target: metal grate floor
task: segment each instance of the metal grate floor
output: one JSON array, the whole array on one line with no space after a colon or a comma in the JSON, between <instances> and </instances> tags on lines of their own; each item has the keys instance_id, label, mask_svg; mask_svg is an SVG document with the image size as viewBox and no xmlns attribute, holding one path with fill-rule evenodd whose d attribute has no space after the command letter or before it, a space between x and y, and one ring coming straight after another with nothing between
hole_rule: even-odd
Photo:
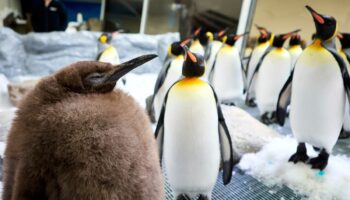
<instances>
[{"instance_id":1,"label":"metal grate floor","mask_svg":"<svg viewBox=\"0 0 350 200\"><path fill-rule=\"evenodd\" d=\"M222 182L222 172L220 172L219 176L212 195L212 200L298 200L304 197L297 195L289 188L285 186L281 187L269 187L260 182L251 176L243 172L243 171L236 167L234 171L233 177L229 185L224 186ZM167 200L173 200L172 192L170 186L167 181L165 185L166 197Z\"/></svg>"}]
</instances>

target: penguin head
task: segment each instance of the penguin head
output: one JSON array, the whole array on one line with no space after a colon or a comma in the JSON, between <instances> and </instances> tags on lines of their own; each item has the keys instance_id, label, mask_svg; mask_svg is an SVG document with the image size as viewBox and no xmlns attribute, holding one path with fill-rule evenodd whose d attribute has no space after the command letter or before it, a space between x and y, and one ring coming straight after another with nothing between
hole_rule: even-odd
<instances>
[{"instance_id":1,"label":"penguin head","mask_svg":"<svg viewBox=\"0 0 350 200\"><path fill-rule=\"evenodd\" d=\"M103 44L109 44L113 38L113 37L112 33L105 33L107 32L103 33L99 36L98 41Z\"/></svg>"},{"instance_id":2,"label":"penguin head","mask_svg":"<svg viewBox=\"0 0 350 200\"><path fill-rule=\"evenodd\" d=\"M301 45L301 36L299 34L295 33L296 34L292 34L290 38L289 45L289 46L300 45Z\"/></svg>"},{"instance_id":3,"label":"penguin head","mask_svg":"<svg viewBox=\"0 0 350 200\"><path fill-rule=\"evenodd\" d=\"M337 37L339 40L341 44L342 49L345 49L350 48L350 33L339 33L338 32Z\"/></svg>"},{"instance_id":4,"label":"penguin head","mask_svg":"<svg viewBox=\"0 0 350 200\"><path fill-rule=\"evenodd\" d=\"M283 45L286 40L287 39L294 33L296 33L300 31L300 29L298 29L296 30L288 33L282 34L281 34L274 36L274 37L273 41L272 46L279 48L283 46Z\"/></svg>"},{"instance_id":5,"label":"penguin head","mask_svg":"<svg viewBox=\"0 0 350 200\"><path fill-rule=\"evenodd\" d=\"M174 41L171 45L169 49L169 53L172 55L176 56L183 55L185 52L183 48L183 46L188 44L190 41L190 39L186 39L184 40L175 42Z\"/></svg>"},{"instance_id":6,"label":"penguin head","mask_svg":"<svg viewBox=\"0 0 350 200\"><path fill-rule=\"evenodd\" d=\"M246 33L240 34L231 34L227 35L227 37L224 42L226 44L232 46L234 46L236 41L242 37L243 36L249 33L247 31Z\"/></svg>"},{"instance_id":7,"label":"penguin head","mask_svg":"<svg viewBox=\"0 0 350 200\"><path fill-rule=\"evenodd\" d=\"M208 41L213 41L214 39L214 34L212 32L208 31L209 32L205 32L207 33L205 34L208 39Z\"/></svg>"},{"instance_id":8,"label":"penguin head","mask_svg":"<svg viewBox=\"0 0 350 200\"><path fill-rule=\"evenodd\" d=\"M133 69L157 57L157 55L151 54L138 57L131 60L118 65L112 65L108 63L99 62L95 61L84 61L75 63L61 70L54 75L57 82L65 91L70 91L76 93L104 93L112 91L115 86L117 81L124 75Z\"/></svg>"},{"instance_id":9,"label":"penguin head","mask_svg":"<svg viewBox=\"0 0 350 200\"><path fill-rule=\"evenodd\" d=\"M267 30L266 28L259 26L256 24L255 25L258 30L260 34L260 36L258 38L258 42L259 44L264 43L270 40L272 36L272 33Z\"/></svg>"},{"instance_id":10,"label":"penguin head","mask_svg":"<svg viewBox=\"0 0 350 200\"><path fill-rule=\"evenodd\" d=\"M184 47L186 51L183 66L182 71L182 75L188 78L195 77L199 77L203 75L205 71L205 65L204 58L201 54L192 53L186 46Z\"/></svg>"},{"instance_id":11,"label":"penguin head","mask_svg":"<svg viewBox=\"0 0 350 200\"><path fill-rule=\"evenodd\" d=\"M316 38L317 38L323 41L331 39L336 35L337 29L337 24L336 19L330 16L324 15L318 13L309 6L307 5L306 7L313 17L316 28Z\"/></svg>"},{"instance_id":12,"label":"penguin head","mask_svg":"<svg viewBox=\"0 0 350 200\"><path fill-rule=\"evenodd\" d=\"M226 29L222 30L221 31L214 34L213 36L213 40L220 41L222 42L224 39L226 35L226 33L228 29L227 27Z\"/></svg>"}]
</instances>

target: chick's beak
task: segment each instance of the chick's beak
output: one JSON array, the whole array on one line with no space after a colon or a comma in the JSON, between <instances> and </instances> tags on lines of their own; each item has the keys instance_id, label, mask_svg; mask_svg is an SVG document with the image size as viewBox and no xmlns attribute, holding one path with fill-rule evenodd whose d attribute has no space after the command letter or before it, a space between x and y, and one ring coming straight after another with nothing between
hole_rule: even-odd
<instances>
[{"instance_id":1,"label":"chick's beak","mask_svg":"<svg viewBox=\"0 0 350 200\"><path fill-rule=\"evenodd\" d=\"M157 57L158 56L154 54L150 54L148 55L143 55L118 65L114 66L113 69L108 72L107 72L105 81L104 82L106 83L111 82L115 82L130 71L143 64Z\"/></svg>"}]
</instances>

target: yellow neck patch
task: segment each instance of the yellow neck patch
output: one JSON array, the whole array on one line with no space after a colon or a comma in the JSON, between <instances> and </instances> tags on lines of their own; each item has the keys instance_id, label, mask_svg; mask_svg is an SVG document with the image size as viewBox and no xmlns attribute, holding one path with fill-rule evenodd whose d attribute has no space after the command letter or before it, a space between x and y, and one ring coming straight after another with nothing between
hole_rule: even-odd
<instances>
[{"instance_id":1,"label":"yellow neck patch","mask_svg":"<svg viewBox=\"0 0 350 200\"><path fill-rule=\"evenodd\" d=\"M320 39L316 39L313 43L313 44L310 45L310 47L315 48L322 48L321 41Z\"/></svg>"},{"instance_id":2,"label":"yellow neck patch","mask_svg":"<svg viewBox=\"0 0 350 200\"><path fill-rule=\"evenodd\" d=\"M192 77L188 78L185 78L177 83L176 86L180 87L189 86L199 86L205 84L206 84L206 82L202 80L197 77Z\"/></svg>"}]
</instances>

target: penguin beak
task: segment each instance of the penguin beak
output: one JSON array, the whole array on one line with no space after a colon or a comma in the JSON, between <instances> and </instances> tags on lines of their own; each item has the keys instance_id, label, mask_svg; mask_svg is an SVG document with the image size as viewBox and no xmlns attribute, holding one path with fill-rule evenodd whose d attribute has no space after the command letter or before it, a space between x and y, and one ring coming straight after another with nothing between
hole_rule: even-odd
<instances>
[{"instance_id":1,"label":"penguin beak","mask_svg":"<svg viewBox=\"0 0 350 200\"><path fill-rule=\"evenodd\" d=\"M344 35L343 37L343 33L342 35L339 31L336 36L337 36L338 39L343 39Z\"/></svg>"},{"instance_id":2,"label":"penguin beak","mask_svg":"<svg viewBox=\"0 0 350 200\"><path fill-rule=\"evenodd\" d=\"M191 40L190 38L183 40L180 44L181 47L183 47L187 45Z\"/></svg>"},{"instance_id":3,"label":"penguin beak","mask_svg":"<svg viewBox=\"0 0 350 200\"><path fill-rule=\"evenodd\" d=\"M198 36L201 30L201 27L197 28L195 32L194 31L194 36Z\"/></svg>"},{"instance_id":4,"label":"penguin beak","mask_svg":"<svg viewBox=\"0 0 350 200\"><path fill-rule=\"evenodd\" d=\"M296 29L298 30L295 30L291 32L284 34L283 37L284 40L288 39L290 36L302 30L300 29Z\"/></svg>"},{"instance_id":5,"label":"penguin beak","mask_svg":"<svg viewBox=\"0 0 350 200\"><path fill-rule=\"evenodd\" d=\"M106 83L111 82L115 82L130 71L143 64L157 57L158 56L154 54L150 54L148 55L144 55L133 59L118 65L114 66L112 70L108 72L107 72L105 81L103 82Z\"/></svg>"},{"instance_id":6,"label":"penguin beak","mask_svg":"<svg viewBox=\"0 0 350 200\"><path fill-rule=\"evenodd\" d=\"M219 32L218 35L219 37L223 37L221 36L225 35L229 28L225 28L225 29Z\"/></svg>"},{"instance_id":7,"label":"penguin beak","mask_svg":"<svg viewBox=\"0 0 350 200\"><path fill-rule=\"evenodd\" d=\"M249 32L246 32L242 34L235 35L233 39L236 40L237 40L243 36L249 34Z\"/></svg>"},{"instance_id":8,"label":"penguin beak","mask_svg":"<svg viewBox=\"0 0 350 200\"><path fill-rule=\"evenodd\" d=\"M317 23L320 24L324 24L325 22L325 21L322 16L309 6L307 5L305 6L312 15L312 16Z\"/></svg>"},{"instance_id":9,"label":"penguin beak","mask_svg":"<svg viewBox=\"0 0 350 200\"><path fill-rule=\"evenodd\" d=\"M258 26L256 23L255 25L256 27L260 33L262 37L263 38L267 38L268 34L266 29L264 27Z\"/></svg>"}]
</instances>

